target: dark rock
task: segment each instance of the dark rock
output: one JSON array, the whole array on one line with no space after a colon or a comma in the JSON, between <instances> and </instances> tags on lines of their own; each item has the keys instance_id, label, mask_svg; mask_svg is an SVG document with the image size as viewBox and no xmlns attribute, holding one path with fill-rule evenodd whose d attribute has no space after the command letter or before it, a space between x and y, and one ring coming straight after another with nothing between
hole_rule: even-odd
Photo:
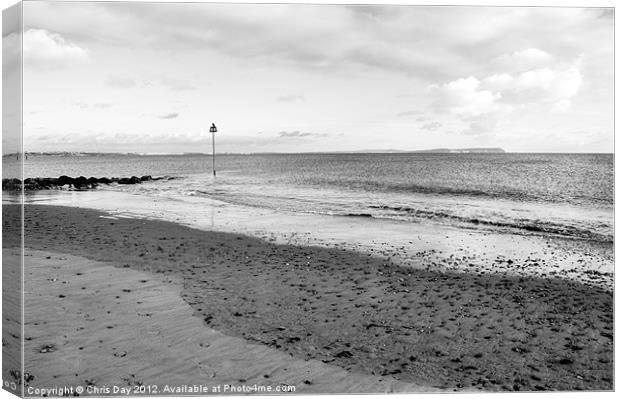
<instances>
[{"instance_id":1,"label":"dark rock","mask_svg":"<svg viewBox=\"0 0 620 399\"><path fill-rule=\"evenodd\" d=\"M26 178L23 183L20 179L14 178L2 179L2 191L20 191L22 190L29 191L51 189L59 189L63 188L67 189L84 190L95 188L100 184L110 184L116 182L120 184L139 184L144 181L152 181L166 179L165 177L158 177L154 178L150 175L146 175L141 177L133 176L129 178L107 177L97 178L92 176L88 178L81 176L74 178L64 175L57 178L44 178L40 177L34 178Z\"/></svg>"},{"instance_id":2,"label":"dark rock","mask_svg":"<svg viewBox=\"0 0 620 399\"><path fill-rule=\"evenodd\" d=\"M75 189L89 188L88 187L89 185L88 180L87 178L83 176L78 176L80 177L75 178L73 182L73 185Z\"/></svg>"},{"instance_id":3,"label":"dark rock","mask_svg":"<svg viewBox=\"0 0 620 399\"><path fill-rule=\"evenodd\" d=\"M39 185L40 186L44 189L54 188L55 187L59 185L58 180L59 179L53 178L38 178L36 179Z\"/></svg>"},{"instance_id":4,"label":"dark rock","mask_svg":"<svg viewBox=\"0 0 620 399\"><path fill-rule=\"evenodd\" d=\"M21 191L22 187L22 184L20 179L15 178L12 178L8 179L3 179L2 184L2 189L5 191Z\"/></svg>"},{"instance_id":5,"label":"dark rock","mask_svg":"<svg viewBox=\"0 0 620 399\"><path fill-rule=\"evenodd\" d=\"M37 180L32 178L28 178L24 180L24 189L27 190L31 191L32 190L36 190L41 189L41 188Z\"/></svg>"},{"instance_id":6,"label":"dark rock","mask_svg":"<svg viewBox=\"0 0 620 399\"><path fill-rule=\"evenodd\" d=\"M136 184L141 183L141 179L136 176L132 176L131 178L122 178L118 180L118 183L121 184Z\"/></svg>"},{"instance_id":7,"label":"dark rock","mask_svg":"<svg viewBox=\"0 0 620 399\"><path fill-rule=\"evenodd\" d=\"M61 186L68 185L72 185L74 180L74 179L68 176L63 175L58 178L58 184Z\"/></svg>"}]
</instances>

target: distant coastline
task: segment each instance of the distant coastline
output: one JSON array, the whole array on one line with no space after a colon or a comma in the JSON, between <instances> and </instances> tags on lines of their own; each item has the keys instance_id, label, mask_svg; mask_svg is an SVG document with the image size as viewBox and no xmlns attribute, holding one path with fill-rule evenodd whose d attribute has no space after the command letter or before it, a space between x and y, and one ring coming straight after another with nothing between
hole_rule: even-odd
<instances>
[{"instance_id":1,"label":"distant coastline","mask_svg":"<svg viewBox=\"0 0 620 399\"><path fill-rule=\"evenodd\" d=\"M300 154L352 154L375 153L382 154L397 153L401 154L414 153L507 153L504 149L497 147L487 147L485 148L459 148L455 149L445 148L441 148L418 150L373 149L342 151L297 152ZM146 156L169 155L212 155L207 152L193 152L161 153L109 152L92 152L70 151L51 151L49 152L26 152L24 155L65 157L74 156L107 156L111 155L124 156ZM253 155L276 154L293 154L289 152L263 152L237 153L221 152L220 155ZM3 154L3 157L9 157L19 155L15 153Z\"/></svg>"},{"instance_id":2,"label":"distant coastline","mask_svg":"<svg viewBox=\"0 0 620 399\"><path fill-rule=\"evenodd\" d=\"M298 154L302 155L325 154L429 154L537 154L587 154L612 155L614 152L598 152L592 153L588 152L584 153L580 152L553 152L549 153L541 152L510 152L498 147L483 147L479 148L439 148L420 150L371 149L343 151L321 151L299 152L218 152L217 155L291 155ZM116 156L195 156L211 156L211 152L181 152L159 153L119 152L92 152L70 151L59 151L55 152L25 152L26 156L72 157L93 157ZM7 154L3 154L2 158L9 158L14 157L18 154L14 152Z\"/></svg>"}]
</instances>

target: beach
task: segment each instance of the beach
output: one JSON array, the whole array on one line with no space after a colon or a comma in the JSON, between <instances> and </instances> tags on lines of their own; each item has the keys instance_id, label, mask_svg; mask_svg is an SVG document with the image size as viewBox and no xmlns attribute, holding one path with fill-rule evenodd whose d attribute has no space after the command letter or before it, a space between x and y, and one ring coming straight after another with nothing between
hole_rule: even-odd
<instances>
[{"instance_id":1,"label":"beach","mask_svg":"<svg viewBox=\"0 0 620 399\"><path fill-rule=\"evenodd\" d=\"M396 248L384 253L373 253L379 244L361 245L357 249L314 238L294 239L284 233L260 236L261 226L250 224L255 234L241 234L233 228L200 229L187 220L167 221L152 217L115 213L85 199L79 205L101 209L29 204L25 205L26 273L30 254L36 271L60 257L64 266L29 280L26 275L26 291L58 296L53 305L61 307L81 290L91 295L99 289L81 282L75 274L104 269L113 278L95 279L106 286L100 301L110 300L110 311L122 311L135 321L144 310L135 309L135 315L120 301L146 301L150 295L145 284L157 284L179 311L162 313L163 325L173 328L179 320L191 320L192 331L210 331L273 354L273 361L255 360L250 351L230 357L263 367L264 371L215 362L206 367L224 384L241 380L266 383L270 376L278 376L278 382L296 386L299 392L412 392L442 390L608 390L613 388L613 271L602 267L613 263L610 245L573 240L489 234L470 236L471 241L487 235L488 243L503 243L498 252L520 240L536 242L548 252L531 251L530 256L494 258L495 263L486 263L493 253L472 257L453 250L449 255L420 250L418 254ZM64 350L75 351L79 341L60 332L77 326L48 312L37 313L26 299L25 333L30 350L26 351L27 373L30 359L47 359L54 365ZM122 376L109 372L113 365L136 357L119 342L111 350L127 352L126 356L110 358L110 368L92 371L92 375L62 376L69 384L85 384L85 377L106 384L116 384ZM117 340L128 334L117 331L124 323L109 315L104 305L88 311L95 330L112 330ZM180 369L169 362L169 369L128 371L146 385L156 383L146 380ZM29 386L56 381L53 367L38 367ZM152 345L153 357L182 338L182 332L172 329L160 345ZM8 204L3 205L3 228L9 230L16 225ZM84 301L76 299L67 316L82 317ZM61 323L46 336L41 321ZM32 350L49 344L60 350L42 353ZM58 279L71 282L56 288L47 279ZM2 243L7 250L19 246L9 238ZM174 384L192 375L169 375ZM288 374L283 369L298 370L312 370L308 379L300 371ZM346 222L363 226L364 218L348 218ZM200 353L191 350L185 354L200 363ZM430 228L425 240L444 232ZM346 378L330 379L336 369ZM100 198L112 193L96 193ZM297 366L284 366L288 360ZM422 233L426 226L415 226ZM136 384L131 378L124 385ZM194 365L191 372L201 372Z\"/></svg>"},{"instance_id":2,"label":"beach","mask_svg":"<svg viewBox=\"0 0 620 399\"><path fill-rule=\"evenodd\" d=\"M66 254L31 250L26 254L28 263L25 338L27 394L31 396L65 396L49 390L58 387L82 387L87 395L161 394L165 395L198 394L233 394L248 393L304 393L315 383L314 392L327 392L344 388L349 390L389 392L395 390L419 391L421 387L387 378L370 378L315 361L298 360L285 353L221 333L204 325L201 319L194 316L194 310L179 296L183 285L173 277L163 277L133 270L119 270L108 264ZM18 255L5 250L4 257L10 259ZM259 391L268 387L273 391Z\"/></svg>"},{"instance_id":3,"label":"beach","mask_svg":"<svg viewBox=\"0 0 620 399\"><path fill-rule=\"evenodd\" d=\"M615 189L614 115L615 9L606 5L517 7L422 4L258 4L155 0L147 2L76 1L25 1L8 8L3 15L3 117L2 148L3 388L29 397L116 396L307 395L614 391Z\"/></svg>"}]
</instances>

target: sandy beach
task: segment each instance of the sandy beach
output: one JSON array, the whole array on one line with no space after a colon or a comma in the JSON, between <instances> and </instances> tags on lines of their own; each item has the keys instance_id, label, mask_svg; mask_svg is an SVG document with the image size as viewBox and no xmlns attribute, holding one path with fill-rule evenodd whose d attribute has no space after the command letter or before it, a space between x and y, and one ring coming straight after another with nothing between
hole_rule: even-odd
<instances>
[{"instance_id":1,"label":"sandy beach","mask_svg":"<svg viewBox=\"0 0 620 399\"><path fill-rule=\"evenodd\" d=\"M31 387L63 381L85 384L92 378L98 383L136 385L133 375L144 385L160 383L162 370L139 369L137 363L152 364L162 359L179 373L162 372L174 383L194 383L198 377L218 383L282 383L296 386L299 392L369 392L479 389L490 390L608 390L613 388L613 293L603 284L560 276L539 276L523 273L485 272L491 267L482 263L468 272L431 268L409 268L381 257L347 249L288 245L233 233L206 231L164 221L111 217L108 213L71 207L26 205L26 273L35 273L27 279L26 291L39 293L26 302L26 356L33 360ZM85 350L93 356L109 356L109 368L90 375L70 376L68 363L88 360ZM130 323L162 332L144 341L150 352L128 350L138 331ZM54 302L55 310L67 313L67 320L37 306L38 301ZM3 229L15 227L9 204L3 206ZM525 269L527 265L506 260L503 269ZM196 349L203 340L212 343L206 353ZM9 251L20 244L9 239L2 242ZM216 359L237 359L248 367ZM98 333L90 336L78 324ZM432 263L427 252L420 259ZM174 366L185 359L186 368ZM472 261L455 258L455 263ZM227 352L229 346L238 352Z\"/></svg>"},{"instance_id":2,"label":"sandy beach","mask_svg":"<svg viewBox=\"0 0 620 399\"><path fill-rule=\"evenodd\" d=\"M120 270L108 264L66 254L27 250L25 350L27 389L28 396L40 396L39 392L58 386L84 387L84 394L107 395L141 394L140 389L148 389L147 393L170 395L191 393L204 394L240 394L239 389L251 389L255 386L274 390L264 393L313 392L330 392L340 389L355 392L421 391L421 387L386 377L368 377L319 362L296 359L285 353L207 328L189 305L180 298L182 284L175 276L164 277L133 270ZM5 251L3 255L8 260L17 259L18 253ZM220 385L221 391L213 391Z\"/></svg>"}]
</instances>

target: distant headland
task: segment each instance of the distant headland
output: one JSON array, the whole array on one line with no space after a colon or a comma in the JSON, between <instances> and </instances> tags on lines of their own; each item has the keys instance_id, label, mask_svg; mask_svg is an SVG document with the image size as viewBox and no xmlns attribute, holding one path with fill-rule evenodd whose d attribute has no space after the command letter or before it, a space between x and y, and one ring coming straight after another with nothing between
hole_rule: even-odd
<instances>
[{"instance_id":1,"label":"distant headland","mask_svg":"<svg viewBox=\"0 0 620 399\"><path fill-rule=\"evenodd\" d=\"M413 151L413 152L424 153L507 153L504 149L496 147L492 147L490 148L470 148L452 149L442 148L426 150Z\"/></svg>"},{"instance_id":2,"label":"distant headland","mask_svg":"<svg viewBox=\"0 0 620 399\"><path fill-rule=\"evenodd\" d=\"M403 154L410 153L507 153L504 149L497 147L490 147L486 148L460 148L456 149L444 148L440 148L421 150L405 150L385 149L349 151L344 151L332 152L335 153L405 153Z\"/></svg>"}]
</instances>

